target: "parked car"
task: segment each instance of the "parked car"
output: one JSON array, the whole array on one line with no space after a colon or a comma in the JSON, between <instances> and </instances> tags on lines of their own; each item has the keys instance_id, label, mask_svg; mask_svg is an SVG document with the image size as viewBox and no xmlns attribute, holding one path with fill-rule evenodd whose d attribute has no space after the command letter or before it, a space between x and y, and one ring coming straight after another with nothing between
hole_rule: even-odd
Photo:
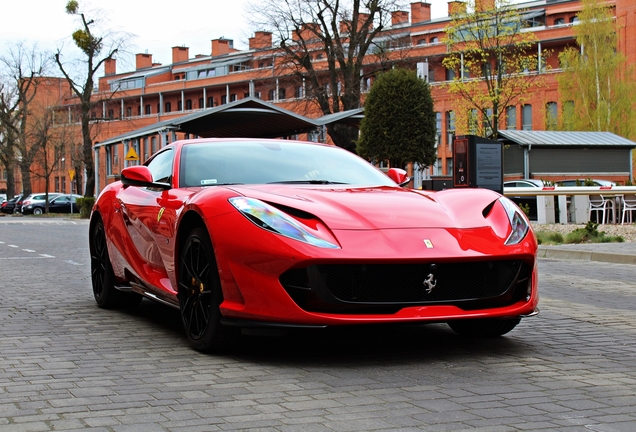
<instances>
[{"instance_id":1,"label":"parked car","mask_svg":"<svg viewBox=\"0 0 636 432\"><path fill-rule=\"evenodd\" d=\"M0 205L5 202L7 201L7 195L5 194L0 194Z\"/></svg>"},{"instance_id":2,"label":"parked car","mask_svg":"<svg viewBox=\"0 0 636 432\"><path fill-rule=\"evenodd\" d=\"M2 204L1 208L0 206L0 211L1 211L6 214L13 214L15 211L18 202L21 202L22 195L18 195L13 198L9 200Z\"/></svg>"},{"instance_id":3,"label":"parked car","mask_svg":"<svg viewBox=\"0 0 636 432\"><path fill-rule=\"evenodd\" d=\"M97 305L103 308L136 305L143 296L179 309L186 334L195 350L220 351L238 334L239 327L309 327L446 322L457 333L472 337L500 336L512 330L525 317L536 315L538 302L537 243L526 215L508 199L488 189L452 189L436 192L400 188L408 179L404 171L393 167L385 174L364 160L337 146L286 140L246 139L202 139L177 141L161 149L143 164L122 169L121 180L105 186L92 210L89 235L92 289Z\"/></svg>"},{"instance_id":4,"label":"parked car","mask_svg":"<svg viewBox=\"0 0 636 432\"><path fill-rule=\"evenodd\" d=\"M79 208L76 203L76 199L83 197L80 195L63 194L55 197L49 201L49 213L79 213Z\"/></svg>"},{"instance_id":5,"label":"parked car","mask_svg":"<svg viewBox=\"0 0 636 432\"><path fill-rule=\"evenodd\" d=\"M559 186L567 187L578 186L585 186L587 180L588 184L590 182L594 183L590 186L596 186L607 187L616 186L616 183L607 180L597 179L574 179L570 180L562 180L555 183Z\"/></svg>"},{"instance_id":6,"label":"parked car","mask_svg":"<svg viewBox=\"0 0 636 432\"><path fill-rule=\"evenodd\" d=\"M531 220L536 221L538 217L536 196L507 196L520 207L528 206L528 218ZM525 187L542 188L547 186L542 180L534 179L522 179L518 180L504 181L504 188Z\"/></svg>"},{"instance_id":7,"label":"parked car","mask_svg":"<svg viewBox=\"0 0 636 432\"><path fill-rule=\"evenodd\" d=\"M23 200L21 205L20 212L24 214L42 214L44 211L46 199L46 193L35 193L28 196ZM49 201L56 196L60 195L60 193L49 192L48 197Z\"/></svg>"}]
</instances>

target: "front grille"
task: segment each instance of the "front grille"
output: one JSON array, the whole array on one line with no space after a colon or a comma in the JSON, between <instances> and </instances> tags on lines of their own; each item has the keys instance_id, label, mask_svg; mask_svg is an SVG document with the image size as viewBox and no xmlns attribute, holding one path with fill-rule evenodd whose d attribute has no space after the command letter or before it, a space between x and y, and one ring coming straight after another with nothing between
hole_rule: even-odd
<instances>
[{"instance_id":1,"label":"front grille","mask_svg":"<svg viewBox=\"0 0 636 432\"><path fill-rule=\"evenodd\" d=\"M280 277L280 282L301 308L313 311L376 313L392 313L404 307L418 305L451 304L467 309L502 306L520 300L525 295L530 274L528 266L519 260L492 260L456 263L380 264L344 264L318 265L288 271Z\"/></svg>"}]
</instances>

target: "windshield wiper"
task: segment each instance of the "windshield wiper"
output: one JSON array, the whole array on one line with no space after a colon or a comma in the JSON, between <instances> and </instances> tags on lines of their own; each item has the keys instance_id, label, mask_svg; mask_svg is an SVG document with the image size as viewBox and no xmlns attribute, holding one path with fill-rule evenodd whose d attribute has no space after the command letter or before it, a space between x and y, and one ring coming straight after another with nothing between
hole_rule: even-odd
<instances>
[{"instance_id":1,"label":"windshield wiper","mask_svg":"<svg viewBox=\"0 0 636 432\"><path fill-rule=\"evenodd\" d=\"M335 182L327 180L311 179L306 179L304 180L298 180L280 181L270 182L267 184L346 184L348 183L340 182Z\"/></svg>"}]
</instances>

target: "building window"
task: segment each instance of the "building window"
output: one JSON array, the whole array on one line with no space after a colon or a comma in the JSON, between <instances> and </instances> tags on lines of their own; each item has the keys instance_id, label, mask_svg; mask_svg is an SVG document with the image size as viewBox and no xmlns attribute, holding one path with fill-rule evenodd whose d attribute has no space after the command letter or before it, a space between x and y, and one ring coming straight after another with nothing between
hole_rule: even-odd
<instances>
[{"instance_id":1,"label":"building window","mask_svg":"<svg viewBox=\"0 0 636 432\"><path fill-rule=\"evenodd\" d=\"M450 69L446 69L446 80L448 81L453 80L456 76L456 74L454 70Z\"/></svg>"},{"instance_id":2,"label":"building window","mask_svg":"<svg viewBox=\"0 0 636 432\"><path fill-rule=\"evenodd\" d=\"M114 120L114 112L111 108L109 111L108 109L108 119L112 120L113 118Z\"/></svg>"},{"instance_id":3,"label":"building window","mask_svg":"<svg viewBox=\"0 0 636 432\"><path fill-rule=\"evenodd\" d=\"M563 25L565 23L564 18L557 18L559 19L555 19L554 23L555 27L557 25Z\"/></svg>"},{"instance_id":4,"label":"building window","mask_svg":"<svg viewBox=\"0 0 636 432\"><path fill-rule=\"evenodd\" d=\"M468 133L474 135L478 134L478 110L476 109L472 109L468 111L467 121Z\"/></svg>"},{"instance_id":5,"label":"building window","mask_svg":"<svg viewBox=\"0 0 636 432\"><path fill-rule=\"evenodd\" d=\"M62 176L61 179L61 191L62 193L66 193L66 183L65 176Z\"/></svg>"},{"instance_id":6,"label":"building window","mask_svg":"<svg viewBox=\"0 0 636 432\"><path fill-rule=\"evenodd\" d=\"M441 112L435 112L436 120L436 127L435 144L435 148L436 148L441 144L442 128L442 116Z\"/></svg>"},{"instance_id":7,"label":"building window","mask_svg":"<svg viewBox=\"0 0 636 432\"><path fill-rule=\"evenodd\" d=\"M431 38L430 39L430 44L434 44L439 43L439 41L438 37L433 37Z\"/></svg>"},{"instance_id":8,"label":"building window","mask_svg":"<svg viewBox=\"0 0 636 432\"><path fill-rule=\"evenodd\" d=\"M230 94L230 102L236 101L237 99L237 95L235 94Z\"/></svg>"},{"instance_id":9,"label":"building window","mask_svg":"<svg viewBox=\"0 0 636 432\"><path fill-rule=\"evenodd\" d=\"M126 116L127 118L132 117L132 107L126 107Z\"/></svg>"},{"instance_id":10,"label":"building window","mask_svg":"<svg viewBox=\"0 0 636 432\"><path fill-rule=\"evenodd\" d=\"M493 113L492 108L486 108L486 113L483 119L483 124L484 136L487 137L493 135L492 123L493 121Z\"/></svg>"},{"instance_id":11,"label":"building window","mask_svg":"<svg viewBox=\"0 0 636 432\"><path fill-rule=\"evenodd\" d=\"M160 114L161 112L161 108L160 104L157 104L157 113Z\"/></svg>"},{"instance_id":12,"label":"building window","mask_svg":"<svg viewBox=\"0 0 636 432\"><path fill-rule=\"evenodd\" d=\"M268 100L273 101L275 100L275 96L276 94L275 89L270 89L268 93Z\"/></svg>"},{"instance_id":13,"label":"building window","mask_svg":"<svg viewBox=\"0 0 636 432\"><path fill-rule=\"evenodd\" d=\"M570 18L569 22L571 23L575 23L579 22L579 20L578 16L574 16Z\"/></svg>"},{"instance_id":14,"label":"building window","mask_svg":"<svg viewBox=\"0 0 636 432\"><path fill-rule=\"evenodd\" d=\"M199 98L199 102L198 100L199 106L197 107L201 108L204 108L204 98Z\"/></svg>"},{"instance_id":15,"label":"building window","mask_svg":"<svg viewBox=\"0 0 636 432\"><path fill-rule=\"evenodd\" d=\"M54 179L54 184L55 190L53 191L57 192L60 192L60 185L59 183L60 179L57 175Z\"/></svg>"},{"instance_id":16,"label":"building window","mask_svg":"<svg viewBox=\"0 0 636 432\"><path fill-rule=\"evenodd\" d=\"M214 98L212 97L208 97L207 100L207 107L209 108L214 107Z\"/></svg>"},{"instance_id":17,"label":"building window","mask_svg":"<svg viewBox=\"0 0 636 432\"><path fill-rule=\"evenodd\" d=\"M185 104L186 110L192 110L192 101L191 99L187 99Z\"/></svg>"},{"instance_id":18,"label":"building window","mask_svg":"<svg viewBox=\"0 0 636 432\"><path fill-rule=\"evenodd\" d=\"M453 159L451 158L447 158L446 161L446 175L452 175L453 173Z\"/></svg>"},{"instance_id":19,"label":"building window","mask_svg":"<svg viewBox=\"0 0 636 432\"><path fill-rule=\"evenodd\" d=\"M303 87L301 86L297 86L296 85L294 94L295 98L302 98L303 96Z\"/></svg>"},{"instance_id":20,"label":"building window","mask_svg":"<svg viewBox=\"0 0 636 432\"><path fill-rule=\"evenodd\" d=\"M455 115L454 111L446 111L446 120L447 144L448 148L452 151L452 145L454 140L455 134Z\"/></svg>"},{"instance_id":21,"label":"building window","mask_svg":"<svg viewBox=\"0 0 636 432\"><path fill-rule=\"evenodd\" d=\"M170 113L171 111L171 102L166 102L165 105L165 111L166 113Z\"/></svg>"},{"instance_id":22,"label":"building window","mask_svg":"<svg viewBox=\"0 0 636 432\"><path fill-rule=\"evenodd\" d=\"M221 98L221 105L223 105L227 103L227 95L222 95Z\"/></svg>"},{"instance_id":23,"label":"building window","mask_svg":"<svg viewBox=\"0 0 636 432\"><path fill-rule=\"evenodd\" d=\"M532 130L532 106L529 104L527 104L522 106L522 130Z\"/></svg>"},{"instance_id":24,"label":"building window","mask_svg":"<svg viewBox=\"0 0 636 432\"><path fill-rule=\"evenodd\" d=\"M286 89L284 88L279 88L278 95L278 100L282 100L286 99Z\"/></svg>"},{"instance_id":25,"label":"building window","mask_svg":"<svg viewBox=\"0 0 636 432\"><path fill-rule=\"evenodd\" d=\"M516 130L517 118L517 111L516 106L508 106L506 109L506 129L511 130Z\"/></svg>"},{"instance_id":26,"label":"building window","mask_svg":"<svg viewBox=\"0 0 636 432\"><path fill-rule=\"evenodd\" d=\"M548 102L546 105L546 130L556 130L558 121L557 113L557 102Z\"/></svg>"},{"instance_id":27,"label":"building window","mask_svg":"<svg viewBox=\"0 0 636 432\"><path fill-rule=\"evenodd\" d=\"M573 130L574 116L574 102L570 100L563 102L562 111L563 109L563 125L565 130Z\"/></svg>"},{"instance_id":28,"label":"building window","mask_svg":"<svg viewBox=\"0 0 636 432\"><path fill-rule=\"evenodd\" d=\"M138 105L137 108L137 116L141 116L142 114L142 109L141 105Z\"/></svg>"},{"instance_id":29,"label":"building window","mask_svg":"<svg viewBox=\"0 0 636 432\"><path fill-rule=\"evenodd\" d=\"M112 175L112 153L111 146L107 146L105 147L106 159L106 175L108 176Z\"/></svg>"},{"instance_id":30,"label":"building window","mask_svg":"<svg viewBox=\"0 0 636 432\"><path fill-rule=\"evenodd\" d=\"M151 155L155 153L157 150L157 141L156 137L151 137Z\"/></svg>"},{"instance_id":31,"label":"building window","mask_svg":"<svg viewBox=\"0 0 636 432\"><path fill-rule=\"evenodd\" d=\"M152 105L148 104L145 107L145 113L146 115L150 115L151 113L151 106Z\"/></svg>"},{"instance_id":32,"label":"building window","mask_svg":"<svg viewBox=\"0 0 636 432\"><path fill-rule=\"evenodd\" d=\"M417 45L425 45L426 43L426 39L421 39L417 41Z\"/></svg>"}]
</instances>

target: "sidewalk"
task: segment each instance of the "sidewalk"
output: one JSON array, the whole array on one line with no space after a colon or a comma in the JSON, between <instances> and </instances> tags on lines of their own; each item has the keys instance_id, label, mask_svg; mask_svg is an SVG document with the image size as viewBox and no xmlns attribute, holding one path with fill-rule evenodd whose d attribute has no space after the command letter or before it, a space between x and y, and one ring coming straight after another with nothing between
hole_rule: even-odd
<instances>
[{"instance_id":1,"label":"sidewalk","mask_svg":"<svg viewBox=\"0 0 636 432\"><path fill-rule=\"evenodd\" d=\"M626 242L624 243L605 243L583 244L572 244L553 246L539 246L538 255L539 258L564 259L590 261L596 261L623 264L632 264L636 265L636 242Z\"/></svg>"}]
</instances>

